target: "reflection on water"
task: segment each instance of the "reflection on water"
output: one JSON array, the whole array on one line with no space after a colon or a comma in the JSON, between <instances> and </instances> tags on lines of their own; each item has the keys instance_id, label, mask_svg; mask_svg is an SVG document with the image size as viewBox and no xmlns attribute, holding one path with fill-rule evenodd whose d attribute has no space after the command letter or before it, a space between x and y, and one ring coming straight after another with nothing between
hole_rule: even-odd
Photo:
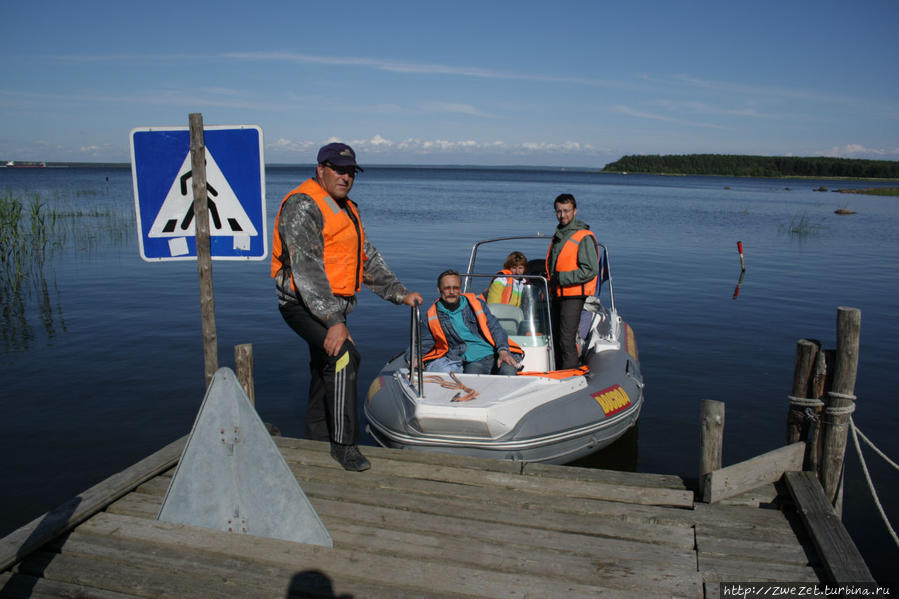
<instances>
[{"instance_id":1,"label":"reflection on water","mask_svg":"<svg viewBox=\"0 0 899 599\"><path fill-rule=\"evenodd\" d=\"M60 332L65 332L66 328L55 270L56 259L66 250L72 250L81 258L90 257L107 248L121 247L129 238L130 224L125 216L107 209L91 208L66 209L60 200L45 200L38 194L31 194L26 201L19 195L9 191L0 195L0 327L5 351L26 351L41 337L51 343ZM39 328L31 324L35 319L39 324Z\"/></svg>"},{"instance_id":2,"label":"reflection on water","mask_svg":"<svg viewBox=\"0 0 899 599\"><path fill-rule=\"evenodd\" d=\"M638 453L639 419L636 424L630 428L617 440L599 452L586 456L568 464L570 466L613 470L629 472L637 472L639 452Z\"/></svg>"}]
</instances>

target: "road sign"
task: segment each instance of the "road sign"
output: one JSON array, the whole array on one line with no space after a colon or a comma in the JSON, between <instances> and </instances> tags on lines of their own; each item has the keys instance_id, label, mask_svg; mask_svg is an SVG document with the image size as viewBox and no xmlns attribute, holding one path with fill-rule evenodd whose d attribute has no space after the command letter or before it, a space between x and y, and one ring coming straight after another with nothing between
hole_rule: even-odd
<instances>
[{"instance_id":1,"label":"road sign","mask_svg":"<svg viewBox=\"0 0 899 599\"><path fill-rule=\"evenodd\" d=\"M188 127L164 128L136 128L131 133L132 167L136 213L141 257L146 261L196 260L196 243L191 175L190 132ZM261 128L253 125L211 126L204 128L207 188L212 258L222 260L263 260L267 254L263 145Z\"/></svg>"}]
</instances>

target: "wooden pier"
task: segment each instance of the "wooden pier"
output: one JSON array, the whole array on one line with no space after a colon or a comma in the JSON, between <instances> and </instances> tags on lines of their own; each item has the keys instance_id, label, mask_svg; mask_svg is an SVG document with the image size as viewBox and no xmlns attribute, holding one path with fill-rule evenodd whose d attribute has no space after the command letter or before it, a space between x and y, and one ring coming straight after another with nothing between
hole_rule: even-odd
<instances>
[{"instance_id":1,"label":"wooden pier","mask_svg":"<svg viewBox=\"0 0 899 599\"><path fill-rule=\"evenodd\" d=\"M820 545L807 505L798 510L780 482L712 504L699 503L680 477L519 463L369 447L365 449L374 467L365 473L345 473L329 455L327 444L276 436L276 442L291 469L333 537L334 549L156 521L155 517L186 439L179 440L0 540L0 597L291 597L295 596L342 597L718 597L720 581L857 581L859 557L847 535ZM795 472L793 482L808 483L811 495L821 491L817 481ZM826 525L845 531L837 518Z\"/></svg>"}]
</instances>

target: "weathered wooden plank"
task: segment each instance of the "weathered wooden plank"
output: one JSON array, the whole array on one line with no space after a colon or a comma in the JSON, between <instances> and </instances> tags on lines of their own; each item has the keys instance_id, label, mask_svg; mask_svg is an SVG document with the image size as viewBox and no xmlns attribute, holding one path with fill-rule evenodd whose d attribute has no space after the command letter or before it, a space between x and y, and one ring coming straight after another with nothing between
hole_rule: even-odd
<instances>
[{"instance_id":1,"label":"weathered wooden plank","mask_svg":"<svg viewBox=\"0 0 899 599\"><path fill-rule=\"evenodd\" d=\"M797 542L787 542L765 539L738 537L732 534L728 537L718 535L719 531L713 531L714 534L709 534L700 527L696 529L696 547L699 557L721 557L755 559L760 561L807 566L814 558L814 548L806 549ZM812 556L808 553L810 549Z\"/></svg>"},{"instance_id":2,"label":"weathered wooden plank","mask_svg":"<svg viewBox=\"0 0 899 599\"><path fill-rule=\"evenodd\" d=\"M735 534L741 534L743 530L755 528L778 528L789 527L789 519L785 513L777 509L756 508L743 506L733 506L718 504L712 504L696 503L692 513L695 523L699 523L732 526Z\"/></svg>"},{"instance_id":3,"label":"weathered wooden plank","mask_svg":"<svg viewBox=\"0 0 899 599\"><path fill-rule=\"evenodd\" d=\"M423 596L432 599L456 598L455 594L434 593L420 589L409 590L402 587L402 580L390 585L378 585L368 581L362 583L349 579L335 589L333 582L320 573L305 570L302 564L286 566L260 564L240 557L222 558L183 548L162 547L154 544L118 537L97 536L76 532L56 548L63 556L101 562L104 566L101 571L122 571L125 576L134 576L135 571L165 585L167 577L178 576L196 580L198 575L204 586L210 583L215 590L221 584L227 585L226 591L234 592L233 597L255 596L268 597L285 597L289 595L312 593L316 596L333 597L357 596L390 599L416 599ZM195 597L207 597L201 590ZM80 579L85 580L88 576L81 574ZM58 570L53 575L61 576Z\"/></svg>"},{"instance_id":4,"label":"weathered wooden plank","mask_svg":"<svg viewBox=\"0 0 899 599\"><path fill-rule=\"evenodd\" d=\"M399 495L372 490L363 497L355 497L348 501L340 486L327 483L317 484L307 481L303 483L309 497L315 499L314 504L317 510L323 501L334 501L346 503L359 510L380 507L428 516L444 516L468 520L474 526L480 526L480 522L523 526L539 529L586 534L602 537L636 541L689 549L693 547L693 533L690 527L627 521L617 518L587 517L548 510L534 509L515 509L514 506L443 498Z\"/></svg>"},{"instance_id":5,"label":"weathered wooden plank","mask_svg":"<svg viewBox=\"0 0 899 599\"><path fill-rule=\"evenodd\" d=\"M483 521L520 526L524 521L530 527L590 534L598 536L665 545L689 549L694 544L692 523L670 524L660 521L607 517L594 513L573 513L556 511L548 504L526 501L519 504L503 501L502 497L495 499L482 497L464 498L442 496L424 496L392 489L367 488L364 492L357 488L353 496L347 497L345 484L339 481L300 480L301 486L318 512L321 498L357 505L354 509L362 509L366 506L383 507L418 513L467 518L476 526ZM109 507L110 512L146 517L154 517L162 496L133 493Z\"/></svg>"},{"instance_id":6,"label":"weathered wooden plank","mask_svg":"<svg viewBox=\"0 0 899 599\"><path fill-rule=\"evenodd\" d=\"M754 507L777 504L781 498L778 490L774 484L770 483L731 497L725 498L718 502L723 505L738 505Z\"/></svg>"},{"instance_id":7,"label":"weathered wooden plank","mask_svg":"<svg viewBox=\"0 0 899 599\"><path fill-rule=\"evenodd\" d=\"M330 500L320 500L315 504L319 514L326 522L336 518L372 526L381 526L395 530L457 536L499 543L508 543L531 547L535 551L545 548L586 553L594 553L601 548L602 554L620 556L624 559L695 567L695 557L692 549L586 534L579 532L534 527L526 519L515 525L474 520L470 518L417 513L383 507L365 506Z\"/></svg>"},{"instance_id":8,"label":"weathered wooden plank","mask_svg":"<svg viewBox=\"0 0 899 599\"><path fill-rule=\"evenodd\" d=\"M781 526L769 526L765 527L749 526L739 526L740 522L735 519L724 522L709 522L697 523L696 528L698 534L721 539L727 539L736 537L741 540L764 541L779 544L801 546L811 546L811 539L799 531L799 535L790 520L783 520ZM801 527L797 520L795 526ZM734 526L735 522L738 526Z\"/></svg>"},{"instance_id":9,"label":"weathered wooden plank","mask_svg":"<svg viewBox=\"0 0 899 599\"><path fill-rule=\"evenodd\" d=\"M394 449L368 446L362 448L367 457L374 457L377 461L386 460L443 466L450 466L498 472L516 473L551 478L586 480L616 484L685 490L686 486L682 478L676 475L629 472L567 466L563 469L557 466L537 463L523 463L506 460L453 455L444 453ZM275 437L275 442L279 447L296 449L329 455L329 443L284 437Z\"/></svg>"},{"instance_id":10,"label":"weathered wooden plank","mask_svg":"<svg viewBox=\"0 0 899 599\"><path fill-rule=\"evenodd\" d=\"M37 551L30 555L16 566L17 570L63 583L76 584L116 592L129 592L140 597L167 598L203 597L207 599L229 599L237 596L252 598L272 597L271 589L266 593L255 593L253 586L245 586L238 578L227 575L217 580L202 572L192 571L180 576L178 570L159 570L142 567L138 564L119 562L112 564L102 560Z\"/></svg>"},{"instance_id":11,"label":"weathered wooden plank","mask_svg":"<svg viewBox=\"0 0 899 599\"><path fill-rule=\"evenodd\" d=\"M411 557L423 557L471 565L492 570L529 573L565 579L591 585L601 579L603 586L645 592L650 595L660 592L681 596L697 596L700 590L700 578L692 564L676 566L657 562L640 561L639 557L618 555L598 541L588 553L581 553L503 543L495 543L487 540L391 530L372 526L364 526L328 518L328 529L342 545L358 547L363 545L373 552L394 552Z\"/></svg>"},{"instance_id":12,"label":"weathered wooden plank","mask_svg":"<svg viewBox=\"0 0 899 599\"><path fill-rule=\"evenodd\" d=\"M681 477L674 475L628 472L568 466L561 468L557 466L538 463L529 463L523 466L523 474L529 476L537 476L549 479L569 479L591 481L610 484L682 490L687 490L685 482Z\"/></svg>"},{"instance_id":13,"label":"weathered wooden plank","mask_svg":"<svg viewBox=\"0 0 899 599\"><path fill-rule=\"evenodd\" d=\"M347 541L335 533L348 526L359 526L373 529L371 536L414 533L437 539L438 545L455 536L460 538L463 544L487 543L513 546L516 552L535 553L550 551L578 552L595 557L600 546L604 564L613 555L626 560L631 569L644 562L657 570L667 560L674 568L695 570L695 559L691 550L694 545L691 527L678 531L668 530L660 540L658 533L627 530L627 523L619 530L603 530L602 524L591 524L589 519L573 519L560 527L547 517L534 522L534 515L514 512L505 515L502 522L490 514L483 514L480 507L470 508L454 513L450 511L440 515L405 510L405 506L367 506L339 499L327 500L310 496L316 509L338 545ZM108 512L145 518L154 516L160 498L133 493L110 506Z\"/></svg>"},{"instance_id":14,"label":"weathered wooden plank","mask_svg":"<svg viewBox=\"0 0 899 599\"><path fill-rule=\"evenodd\" d=\"M137 595L87 587L83 584L62 582L21 573L0 573L0 598L23 598L35 599L68 597L82 599L134 599Z\"/></svg>"},{"instance_id":15,"label":"weathered wooden plank","mask_svg":"<svg viewBox=\"0 0 899 599\"><path fill-rule=\"evenodd\" d=\"M801 471L805 450L805 442L800 442L785 446L739 463L711 472L708 476L703 498L707 503L715 503L723 499L737 495L775 481L781 478L785 471Z\"/></svg>"},{"instance_id":16,"label":"weathered wooden plank","mask_svg":"<svg viewBox=\"0 0 899 599\"><path fill-rule=\"evenodd\" d=\"M808 582L823 581L824 571L817 571L814 567L791 564L783 564L731 557L709 556L698 556L698 567L704 581L709 582L734 581L753 582L772 582L785 581Z\"/></svg>"},{"instance_id":17,"label":"weathered wooden plank","mask_svg":"<svg viewBox=\"0 0 899 599\"><path fill-rule=\"evenodd\" d=\"M484 504L575 514L585 518L615 519L634 524L689 527L695 523L695 512L678 508L626 504L618 502L543 494L535 494L520 490L462 485L422 479L413 479L397 476L361 476L357 473L348 473L329 467L295 465L292 469L301 486L311 499L317 496L334 498L345 496L345 484L353 484L355 500L391 505L397 496L403 497L420 495L438 497L450 496L456 499L468 501L475 505ZM163 496L170 480L165 474L138 487L135 492Z\"/></svg>"},{"instance_id":18,"label":"weathered wooden plank","mask_svg":"<svg viewBox=\"0 0 899 599\"><path fill-rule=\"evenodd\" d=\"M376 555L350 548L326 548L246 535L235 535L171 523L100 513L81 526L95 534L123 537L169 547L189 549L223 557L244 559L262 564L294 567L301 563L304 570L321 572L337 585L348 578L380 584L402 584L405 588L475 596L517 597L529 593L537 596L596 597L645 597L643 593L613 589L597 585L583 585L556 578L549 578L520 573L510 574L422 559L410 559L386 554Z\"/></svg>"},{"instance_id":19,"label":"weathered wooden plank","mask_svg":"<svg viewBox=\"0 0 899 599\"><path fill-rule=\"evenodd\" d=\"M124 470L108 478L8 535L0 541L0 571L4 570L52 538L69 530L143 482L172 467L178 460L187 438L183 437Z\"/></svg>"},{"instance_id":20,"label":"weathered wooden plank","mask_svg":"<svg viewBox=\"0 0 899 599\"><path fill-rule=\"evenodd\" d=\"M326 524L337 546L367 552L374 555L390 555L509 573L521 573L543 577L562 578L571 582L594 584L599 575L605 587L656 593L663 589L680 596L697 596L701 579L693 567L620 560L594 548L590 553L551 550L492 542L479 539L393 530L380 526L366 526L326 517ZM116 555L130 551L138 558L143 546L134 542L76 532L65 543L61 551L89 555L94 551ZM193 569L219 565L222 560L214 561L201 554L184 557L184 552L158 548L154 546L151 559L155 561L162 555L176 563L180 559L185 560L182 567ZM254 571L264 569L243 559L240 565Z\"/></svg>"},{"instance_id":21,"label":"weathered wooden plank","mask_svg":"<svg viewBox=\"0 0 899 599\"><path fill-rule=\"evenodd\" d=\"M786 483L800 516L811 536L819 555L832 583L856 583L875 582L861 555L844 526L834 511L814 473L808 472L797 472L786 475Z\"/></svg>"},{"instance_id":22,"label":"weathered wooden plank","mask_svg":"<svg viewBox=\"0 0 899 599\"><path fill-rule=\"evenodd\" d=\"M377 472L370 475L379 477L390 476L436 480L450 483L483 487L495 487L540 493L616 501L646 505L658 505L691 508L693 504L693 495L690 491L608 484L590 481L557 479L550 484L539 478L501 472L476 470L449 466L442 466L412 462L372 461ZM314 452L305 452L282 448L282 452L289 465L334 467L329 464L330 457Z\"/></svg>"}]
</instances>

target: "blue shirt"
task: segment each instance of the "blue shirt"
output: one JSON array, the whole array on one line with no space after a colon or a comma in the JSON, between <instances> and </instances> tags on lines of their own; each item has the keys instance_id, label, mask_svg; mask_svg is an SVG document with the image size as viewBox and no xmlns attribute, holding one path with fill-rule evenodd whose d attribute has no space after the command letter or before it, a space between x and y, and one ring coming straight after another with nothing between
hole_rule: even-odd
<instances>
[{"instance_id":1,"label":"blue shirt","mask_svg":"<svg viewBox=\"0 0 899 599\"><path fill-rule=\"evenodd\" d=\"M460 296L460 302L458 307L454 310L447 309L443 302L437 302L437 309L449 315L452 325L456 333L466 343L466 350L462 357L464 362L476 362L488 356L492 356L494 352L494 348L477 333L471 331L465 323L463 319L463 311L470 308L467 300L464 296Z\"/></svg>"}]
</instances>

